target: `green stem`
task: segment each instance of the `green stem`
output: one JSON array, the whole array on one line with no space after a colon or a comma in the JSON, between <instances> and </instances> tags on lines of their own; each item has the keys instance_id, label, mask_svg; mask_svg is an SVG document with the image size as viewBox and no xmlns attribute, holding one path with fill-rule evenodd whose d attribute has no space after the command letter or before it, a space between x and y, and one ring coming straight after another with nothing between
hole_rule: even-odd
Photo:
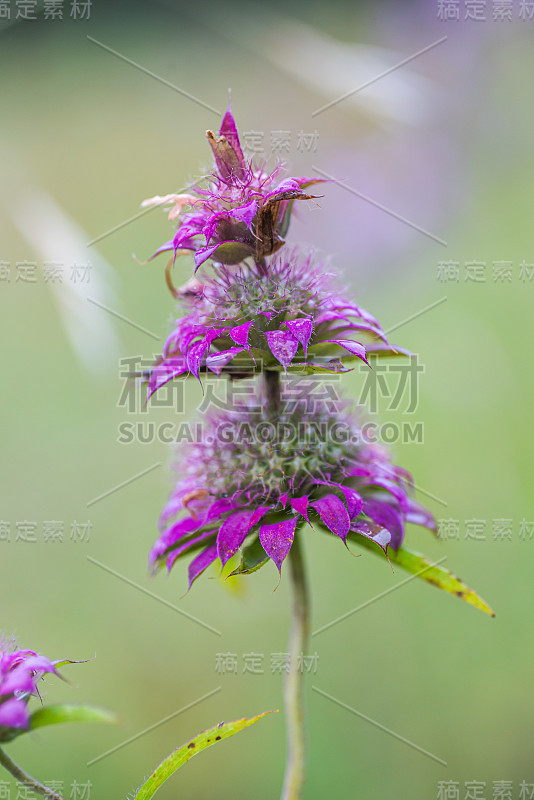
<instances>
[{"instance_id":1,"label":"green stem","mask_svg":"<svg viewBox=\"0 0 534 800\"><path fill-rule=\"evenodd\" d=\"M51 800L64 800L62 796L51 790L24 772L24 770L11 760L7 754L0 748L0 763L20 782L35 792Z\"/></svg>"},{"instance_id":2,"label":"green stem","mask_svg":"<svg viewBox=\"0 0 534 800\"><path fill-rule=\"evenodd\" d=\"M300 543L300 535L297 529L288 557L292 590L292 615L289 642L289 650L290 660L284 687L288 746L285 778L282 794L282 800L298 800L301 796L305 770L305 744L303 666L302 659L307 650L310 625L310 605L307 581Z\"/></svg>"}]
</instances>

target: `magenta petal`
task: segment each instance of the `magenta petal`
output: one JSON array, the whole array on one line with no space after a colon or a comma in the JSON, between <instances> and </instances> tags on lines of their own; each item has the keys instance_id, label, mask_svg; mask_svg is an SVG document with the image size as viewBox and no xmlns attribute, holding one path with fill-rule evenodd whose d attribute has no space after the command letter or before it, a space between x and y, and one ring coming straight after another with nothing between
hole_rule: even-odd
<instances>
[{"instance_id":1,"label":"magenta petal","mask_svg":"<svg viewBox=\"0 0 534 800\"><path fill-rule=\"evenodd\" d=\"M207 569L217 558L217 545L212 545L203 551L191 562L188 568L189 590L193 583L199 575Z\"/></svg>"},{"instance_id":2,"label":"magenta petal","mask_svg":"<svg viewBox=\"0 0 534 800\"><path fill-rule=\"evenodd\" d=\"M368 364L366 357L366 348L362 344L355 342L351 340L343 339L327 339L320 342L321 344L326 343L331 343L336 344L342 347Z\"/></svg>"},{"instance_id":3,"label":"magenta petal","mask_svg":"<svg viewBox=\"0 0 534 800\"><path fill-rule=\"evenodd\" d=\"M249 331L253 321L250 321L234 327L230 329L230 335L233 341L238 345L247 349L248 345L248 341Z\"/></svg>"},{"instance_id":4,"label":"magenta petal","mask_svg":"<svg viewBox=\"0 0 534 800\"><path fill-rule=\"evenodd\" d=\"M404 490L396 483L392 480L372 475L363 481L361 485L377 486L384 489L392 495L399 504L403 511L408 511L408 499Z\"/></svg>"},{"instance_id":5,"label":"magenta petal","mask_svg":"<svg viewBox=\"0 0 534 800\"><path fill-rule=\"evenodd\" d=\"M200 535L199 536L189 540L185 543L177 548L171 551L167 557L166 564L168 571L170 572L175 562L180 556L189 551L191 547L207 540L213 537L217 530L213 529L213 530L205 532Z\"/></svg>"},{"instance_id":6,"label":"magenta petal","mask_svg":"<svg viewBox=\"0 0 534 800\"><path fill-rule=\"evenodd\" d=\"M206 367L219 376L220 376L222 370L226 365L232 361L235 356L245 348L240 347L234 347L227 350L211 354L206 357Z\"/></svg>"},{"instance_id":7,"label":"magenta petal","mask_svg":"<svg viewBox=\"0 0 534 800\"><path fill-rule=\"evenodd\" d=\"M208 346L204 340L196 342L188 349L186 360L187 360L187 365L192 374L198 379L199 377L198 373L200 366L202 360Z\"/></svg>"},{"instance_id":8,"label":"magenta petal","mask_svg":"<svg viewBox=\"0 0 534 800\"><path fill-rule=\"evenodd\" d=\"M245 223L250 228L257 211L258 202L255 198L245 205L230 209L229 213L231 217Z\"/></svg>"},{"instance_id":9,"label":"magenta petal","mask_svg":"<svg viewBox=\"0 0 534 800\"><path fill-rule=\"evenodd\" d=\"M188 369L185 357L178 357L169 359L153 368L150 374L148 386L147 402L155 392L168 382L177 377L184 374Z\"/></svg>"},{"instance_id":10,"label":"magenta petal","mask_svg":"<svg viewBox=\"0 0 534 800\"><path fill-rule=\"evenodd\" d=\"M29 714L26 705L24 701L13 698L0 704L0 726L8 728L24 728L28 727L29 721Z\"/></svg>"},{"instance_id":11,"label":"magenta petal","mask_svg":"<svg viewBox=\"0 0 534 800\"><path fill-rule=\"evenodd\" d=\"M196 251L194 255L195 267L195 271L207 260L213 255L218 248L220 243L206 247L201 248Z\"/></svg>"},{"instance_id":12,"label":"magenta petal","mask_svg":"<svg viewBox=\"0 0 534 800\"><path fill-rule=\"evenodd\" d=\"M363 507L363 500L359 493L352 488L341 485L338 486L343 493L346 500L348 513L351 520L355 517L359 515Z\"/></svg>"},{"instance_id":13,"label":"magenta petal","mask_svg":"<svg viewBox=\"0 0 534 800\"><path fill-rule=\"evenodd\" d=\"M279 330L277 331L266 331L266 335L269 347L272 353L275 357L285 368L290 364L298 349L298 340L289 332Z\"/></svg>"},{"instance_id":14,"label":"magenta petal","mask_svg":"<svg viewBox=\"0 0 534 800\"><path fill-rule=\"evenodd\" d=\"M307 512L309 501L308 496L303 496L301 497L293 498L289 501L292 508L305 518L308 523L311 524L308 517Z\"/></svg>"},{"instance_id":15,"label":"magenta petal","mask_svg":"<svg viewBox=\"0 0 534 800\"><path fill-rule=\"evenodd\" d=\"M343 502L335 495L331 494L312 502L311 504L319 515L327 528L345 542L350 526L350 519L346 508Z\"/></svg>"},{"instance_id":16,"label":"magenta petal","mask_svg":"<svg viewBox=\"0 0 534 800\"><path fill-rule=\"evenodd\" d=\"M272 506L259 506L253 513L250 522L250 528L256 525L265 514L270 510L271 510Z\"/></svg>"},{"instance_id":17,"label":"magenta petal","mask_svg":"<svg viewBox=\"0 0 534 800\"><path fill-rule=\"evenodd\" d=\"M163 252L172 251L175 249L173 240L172 240L165 243L156 250L147 260L150 261L154 259L158 255Z\"/></svg>"},{"instance_id":18,"label":"magenta petal","mask_svg":"<svg viewBox=\"0 0 534 800\"><path fill-rule=\"evenodd\" d=\"M413 500L409 499L408 502L408 510L405 515L406 522L425 527L434 532L436 532L437 528L436 521L432 514L423 506Z\"/></svg>"},{"instance_id":19,"label":"magenta petal","mask_svg":"<svg viewBox=\"0 0 534 800\"><path fill-rule=\"evenodd\" d=\"M247 257L253 255L255 251L250 245L236 240L228 239L215 244L197 249L194 255L195 265L195 272L207 259L212 258L216 261L220 261L223 263L234 264L238 263Z\"/></svg>"},{"instance_id":20,"label":"magenta petal","mask_svg":"<svg viewBox=\"0 0 534 800\"><path fill-rule=\"evenodd\" d=\"M223 328L215 328L208 331L205 336L205 341L209 348L214 340L218 338L222 338L229 328L225 327Z\"/></svg>"},{"instance_id":21,"label":"magenta petal","mask_svg":"<svg viewBox=\"0 0 534 800\"><path fill-rule=\"evenodd\" d=\"M406 349L402 347L397 346L393 347L392 345L381 342L374 342L366 345L366 350L367 354L370 354L384 352L395 352L402 355L409 357L413 357L413 353Z\"/></svg>"},{"instance_id":22,"label":"magenta petal","mask_svg":"<svg viewBox=\"0 0 534 800\"><path fill-rule=\"evenodd\" d=\"M19 692L33 692L35 688L35 679L29 669L25 665L21 664L21 666L12 668L1 682L0 689L0 696L9 695Z\"/></svg>"},{"instance_id":23,"label":"magenta petal","mask_svg":"<svg viewBox=\"0 0 534 800\"><path fill-rule=\"evenodd\" d=\"M274 561L280 573L282 563L288 554L293 542L297 518L293 518L272 524L261 526L259 532L260 541L266 553Z\"/></svg>"},{"instance_id":24,"label":"magenta petal","mask_svg":"<svg viewBox=\"0 0 534 800\"><path fill-rule=\"evenodd\" d=\"M366 499L364 502L364 513L375 522L389 531L391 535L391 545L395 550L399 548L402 543L404 536L404 528L402 516L392 505L383 501L372 499Z\"/></svg>"},{"instance_id":25,"label":"magenta petal","mask_svg":"<svg viewBox=\"0 0 534 800\"><path fill-rule=\"evenodd\" d=\"M285 192L295 192L300 190L300 185L295 179L291 178L286 178L275 187L272 192L268 193L264 198L265 201Z\"/></svg>"},{"instance_id":26,"label":"magenta petal","mask_svg":"<svg viewBox=\"0 0 534 800\"><path fill-rule=\"evenodd\" d=\"M153 565L156 560L170 547L180 540L183 537L197 529L202 524L190 516L177 522L163 533L157 540L150 551L149 556L149 565Z\"/></svg>"},{"instance_id":27,"label":"magenta petal","mask_svg":"<svg viewBox=\"0 0 534 800\"><path fill-rule=\"evenodd\" d=\"M217 539L217 547L219 557L223 566L237 551L246 537L253 522L254 512L247 510L234 513L224 521L219 531Z\"/></svg>"},{"instance_id":28,"label":"magenta petal","mask_svg":"<svg viewBox=\"0 0 534 800\"><path fill-rule=\"evenodd\" d=\"M239 507L234 501L229 498L220 498L213 503L209 508L203 524L216 519L226 512L234 510Z\"/></svg>"},{"instance_id":29,"label":"magenta petal","mask_svg":"<svg viewBox=\"0 0 534 800\"><path fill-rule=\"evenodd\" d=\"M238 158L241 167L245 166L244 156L241 147L237 128L231 109L231 104L230 104L223 118L219 132L219 136L224 136L232 147Z\"/></svg>"},{"instance_id":30,"label":"magenta petal","mask_svg":"<svg viewBox=\"0 0 534 800\"><path fill-rule=\"evenodd\" d=\"M311 320L307 319L296 319L298 320L286 321L285 323L292 334L303 346L305 356L306 358L307 348L313 329L313 324Z\"/></svg>"}]
</instances>

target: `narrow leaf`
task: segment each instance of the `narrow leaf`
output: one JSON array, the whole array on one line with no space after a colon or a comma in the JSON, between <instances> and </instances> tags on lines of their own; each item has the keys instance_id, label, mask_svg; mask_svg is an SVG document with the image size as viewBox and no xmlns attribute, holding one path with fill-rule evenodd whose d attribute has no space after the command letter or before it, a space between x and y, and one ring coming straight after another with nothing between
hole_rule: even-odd
<instances>
[{"instance_id":1,"label":"narrow leaf","mask_svg":"<svg viewBox=\"0 0 534 800\"><path fill-rule=\"evenodd\" d=\"M190 741L174 751L158 766L136 793L135 800L150 800L165 781L189 760L198 753L221 740L232 736L247 727L253 724L266 715L275 712L267 711L254 717L227 723L222 723L200 734Z\"/></svg>"},{"instance_id":2,"label":"narrow leaf","mask_svg":"<svg viewBox=\"0 0 534 800\"><path fill-rule=\"evenodd\" d=\"M86 706L60 704L62 705L51 705L40 708L33 713L30 718L30 728L34 729L50 725L71 722L89 722L110 723L118 721L116 716L110 712L102 709Z\"/></svg>"},{"instance_id":3,"label":"narrow leaf","mask_svg":"<svg viewBox=\"0 0 534 800\"><path fill-rule=\"evenodd\" d=\"M488 604L472 589L465 585L461 580L448 570L441 566L433 564L427 557L401 546L397 551L388 548L388 556L390 561L434 586L455 595L473 606L494 617L495 614ZM380 555L384 554L368 539L353 532L348 535L350 539Z\"/></svg>"}]
</instances>

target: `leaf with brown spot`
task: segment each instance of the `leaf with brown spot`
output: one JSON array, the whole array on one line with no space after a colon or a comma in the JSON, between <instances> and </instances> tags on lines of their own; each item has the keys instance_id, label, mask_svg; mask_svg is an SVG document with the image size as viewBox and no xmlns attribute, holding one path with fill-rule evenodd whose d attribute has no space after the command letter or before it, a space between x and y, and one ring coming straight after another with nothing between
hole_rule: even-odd
<instances>
[{"instance_id":1,"label":"leaf with brown spot","mask_svg":"<svg viewBox=\"0 0 534 800\"><path fill-rule=\"evenodd\" d=\"M165 781L195 755L208 747L212 746L217 742L229 737L252 725L268 714L277 712L273 711L267 711L251 718L246 718L227 723L223 722L206 731L201 733L193 739L174 751L157 767L139 789L135 795L135 800L150 800Z\"/></svg>"},{"instance_id":2,"label":"leaf with brown spot","mask_svg":"<svg viewBox=\"0 0 534 800\"><path fill-rule=\"evenodd\" d=\"M391 563L399 566L430 584L446 591L458 597L478 609L495 618L495 613L487 603L472 589L466 585L450 571L439 565L433 563L426 557L403 546L396 551L388 547L388 556ZM348 537L358 544L384 557L382 551L366 538L355 533L349 533Z\"/></svg>"}]
</instances>

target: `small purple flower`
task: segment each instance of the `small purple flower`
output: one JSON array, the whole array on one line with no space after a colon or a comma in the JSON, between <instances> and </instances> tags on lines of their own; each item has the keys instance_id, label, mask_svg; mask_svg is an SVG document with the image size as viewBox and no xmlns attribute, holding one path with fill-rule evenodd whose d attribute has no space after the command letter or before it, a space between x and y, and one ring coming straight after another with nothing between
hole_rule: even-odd
<instances>
[{"instance_id":1,"label":"small purple flower","mask_svg":"<svg viewBox=\"0 0 534 800\"><path fill-rule=\"evenodd\" d=\"M397 550L403 542L406 523L411 522L435 530L435 523L431 514L413 499L413 482L408 472L393 465L386 450L381 446L363 441L359 425L345 412L333 413L326 403L314 402L313 414L302 402L285 407L275 420L257 407L241 406L236 412L207 416L202 441L184 445L177 468L181 476L162 513L160 520L161 533L150 554L150 565L170 569L180 557L195 555L189 566L189 585L217 559L223 566L245 545L241 567L235 572L246 573L254 571L271 559L279 571L291 547L297 526L306 523L320 525L346 543L347 538L365 537L374 541L386 553L388 545Z\"/></svg>"},{"instance_id":2,"label":"small purple flower","mask_svg":"<svg viewBox=\"0 0 534 800\"><path fill-rule=\"evenodd\" d=\"M171 379L191 373L198 378L199 372L209 370L219 375L224 371L245 375L259 371L261 367L302 373L349 371L343 364L359 358L367 363L367 355L409 355L406 350L393 349L376 319L338 291L324 261L315 263L311 254L299 254L295 248L274 256L267 264L265 270L258 270L257 265L242 265L230 270L223 266L214 268L214 276L201 282L194 277L182 290L180 301L186 313L176 322L175 327L165 343L162 356L153 368L148 381L148 397Z\"/></svg>"},{"instance_id":3,"label":"small purple flower","mask_svg":"<svg viewBox=\"0 0 534 800\"><path fill-rule=\"evenodd\" d=\"M206 133L214 155L215 169L212 174L193 187L190 194L158 196L144 201L141 206L171 204L169 220L178 219L178 229L173 238L158 248L151 258L163 252L173 252L173 261L178 253L193 253L196 269L208 259L225 264L236 264L249 257L261 259L276 252L284 243L284 238L289 227L294 200L313 199L302 190L323 180L302 177L281 179L283 168L280 164L271 172L265 171L265 165L259 165L244 157L234 119L229 107L224 116L217 139L211 130ZM167 270L167 279L171 289L170 275Z\"/></svg>"},{"instance_id":4,"label":"small purple flower","mask_svg":"<svg viewBox=\"0 0 534 800\"><path fill-rule=\"evenodd\" d=\"M57 665L64 662L53 662L31 650L13 650L9 643L0 641L0 742L10 738L12 729L28 729L30 717L27 707L27 703L32 695L38 695L37 685L40 679L47 673L59 674L57 670Z\"/></svg>"}]
</instances>

